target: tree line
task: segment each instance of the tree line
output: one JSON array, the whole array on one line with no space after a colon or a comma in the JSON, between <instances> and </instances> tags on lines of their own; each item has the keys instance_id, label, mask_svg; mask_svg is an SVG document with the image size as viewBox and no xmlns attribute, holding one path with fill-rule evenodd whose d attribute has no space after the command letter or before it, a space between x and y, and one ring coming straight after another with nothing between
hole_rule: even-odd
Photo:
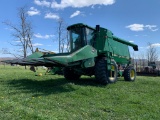
<instances>
[{"instance_id":1,"label":"tree line","mask_svg":"<svg viewBox=\"0 0 160 120\"><path fill-rule=\"evenodd\" d=\"M139 52L139 55L135 55L134 53L132 54L133 64L135 64L137 61L139 65L144 67L144 66L154 63L159 63L160 59L159 57L159 53L156 47L157 46L155 46L151 43L146 44L148 45L145 52ZM134 61L135 59L136 61L136 62Z\"/></svg>"}]
</instances>

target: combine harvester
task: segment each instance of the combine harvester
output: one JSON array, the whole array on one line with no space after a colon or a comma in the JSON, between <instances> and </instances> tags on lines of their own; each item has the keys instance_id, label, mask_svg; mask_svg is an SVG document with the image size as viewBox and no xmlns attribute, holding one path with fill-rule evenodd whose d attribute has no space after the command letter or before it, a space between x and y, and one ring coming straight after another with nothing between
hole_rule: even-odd
<instances>
[{"instance_id":1,"label":"combine harvester","mask_svg":"<svg viewBox=\"0 0 160 120\"><path fill-rule=\"evenodd\" d=\"M102 84L114 83L117 81L117 77L120 76L124 76L125 81L134 81L136 77L136 72L134 68L131 64L131 59L128 46L132 46L135 51L138 51L138 46L132 43L128 42L113 35L113 34L110 30L103 28L98 25L97 24L95 28L93 28L87 25L80 23L69 26L67 29L69 31L70 35L70 51L69 53L47 54L42 54L44 55L37 53L33 54L30 58L23 59L23 61L16 61L16 63L14 64L27 65L41 66L54 67L52 66L58 67L62 67L64 76L67 80L75 80L79 79L82 75L86 75L90 76L95 75L96 81L97 81Z\"/></svg>"}]
</instances>

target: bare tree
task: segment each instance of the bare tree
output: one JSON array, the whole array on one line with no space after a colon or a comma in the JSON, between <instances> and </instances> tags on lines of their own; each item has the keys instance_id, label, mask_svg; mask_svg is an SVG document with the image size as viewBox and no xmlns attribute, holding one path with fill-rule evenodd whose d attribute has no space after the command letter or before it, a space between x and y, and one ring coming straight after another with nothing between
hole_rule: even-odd
<instances>
[{"instance_id":1,"label":"bare tree","mask_svg":"<svg viewBox=\"0 0 160 120\"><path fill-rule=\"evenodd\" d=\"M144 68L146 64L145 65L146 61L145 63L146 60L145 55L142 51L141 55L142 63L143 68Z\"/></svg>"},{"instance_id":2,"label":"bare tree","mask_svg":"<svg viewBox=\"0 0 160 120\"><path fill-rule=\"evenodd\" d=\"M9 50L7 49L9 48L2 48L1 52L0 53L5 54L10 54Z\"/></svg>"},{"instance_id":3,"label":"bare tree","mask_svg":"<svg viewBox=\"0 0 160 120\"><path fill-rule=\"evenodd\" d=\"M61 17L59 20L58 18L57 25L57 30L58 36L58 40L59 44L58 42L59 46L58 44L59 48L59 53L62 53L66 51L69 51L69 41L68 36L67 25L63 19Z\"/></svg>"},{"instance_id":4,"label":"bare tree","mask_svg":"<svg viewBox=\"0 0 160 120\"><path fill-rule=\"evenodd\" d=\"M159 61L158 60L158 53L156 47L154 46L150 43L148 43L147 57L148 63L153 62Z\"/></svg>"},{"instance_id":5,"label":"bare tree","mask_svg":"<svg viewBox=\"0 0 160 120\"><path fill-rule=\"evenodd\" d=\"M145 63L146 60L144 52L140 52L138 56L138 60L140 71L141 73L144 68L146 64Z\"/></svg>"},{"instance_id":6,"label":"bare tree","mask_svg":"<svg viewBox=\"0 0 160 120\"><path fill-rule=\"evenodd\" d=\"M15 39L15 41L19 41L15 44L11 44L18 47L21 47L18 49L21 49L23 55L19 55L19 57L21 57L26 58L27 56L27 52L30 51L33 53L34 52L32 44L32 37L33 35L31 22L30 22L27 20L28 16L26 10L25 11L26 7L22 7L18 9L18 17L19 21L18 25L15 25L10 22L7 21L3 22L5 24L11 28L14 32L13 31L12 35Z\"/></svg>"}]
</instances>

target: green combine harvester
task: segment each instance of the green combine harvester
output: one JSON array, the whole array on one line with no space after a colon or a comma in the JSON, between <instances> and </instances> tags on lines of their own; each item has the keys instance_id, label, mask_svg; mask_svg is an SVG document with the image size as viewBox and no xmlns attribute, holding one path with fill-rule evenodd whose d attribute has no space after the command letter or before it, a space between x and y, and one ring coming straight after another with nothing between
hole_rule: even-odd
<instances>
[{"instance_id":1,"label":"green combine harvester","mask_svg":"<svg viewBox=\"0 0 160 120\"><path fill-rule=\"evenodd\" d=\"M59 67L63 68L63 73L64 77L68 80L75 80L79 79L82 75L86 75L90 76L95 75L96 81L102 84L114 83L117 81L117 77L120 76L124 76L125 81L134 81L136 77L136 72L134 68L131 64L131 59L128 46L132 46L135 51L138 51L138 46L134 44L119 38L113 35L113 34L110 30L103 28L98 25L97 24L95 28L93 28L87 25L80 23L69 26L68 26L67 30L69 31L70 37L70 51L69 53L47 54L36 56L39 53L33 53L36 54L31 56L33 57L27 58L17 62L16 64L25 65L43 66L52 67Z\"/></svg>"}]
</instances>

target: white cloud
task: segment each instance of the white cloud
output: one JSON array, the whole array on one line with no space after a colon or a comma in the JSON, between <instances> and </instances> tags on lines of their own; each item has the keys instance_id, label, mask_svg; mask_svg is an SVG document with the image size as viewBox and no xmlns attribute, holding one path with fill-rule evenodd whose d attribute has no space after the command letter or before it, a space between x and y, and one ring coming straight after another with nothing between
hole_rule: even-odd
<instances>
[{"instance_id":1,"label":"white cloud","mask_svg":"<svg viewBox=\"0 0 160 120\"><path fill-rule=\"evenodd\" d=\"M151 30L152 31L157 31L158 30L157 25L146 25L145 27Z\"/></svg>"},{"instance_id":2,"label":"white cloud","mask_svg":"<svg viewBox=\"0 0 160 120\"><path fill-rule=\"evenodd\" d=\"M144 29L144 25L142 24L131 24L133 25L129 25L125 27L128 28L133 31L143 31Z\"/></svg>"},{"instance_id":3,"label":"white cloud","mask_svg":"<svg viewBox=\"0 0 160 120\"><path fill-rule=\"evenodd\" d=\"M14 29L8 28L4 28L5 30L14 31Z\"/></svg>"},{"instance_id":4,"label":"white cloud","mask_svg":"<svg viewBox=\"0 0 160 120\"><path fill-rule=\"evenodd\" d=\"M32 6L28 12L27 10L27 13L29 16L38 15L40 14L40 11L36 9L33 7Z\"/></svg>"},{"instance_id":5,"label":"white cloud","mask_svg":"<svg viewBox=\"0 0 160 120\"><path fill-rule=\"evenodd\" d=\"M58 15L54 13L47 13L45 16L46 19L56 19L56 20L60 19L59 15Z\"/></svg>"},{"instance_id":6,"label":"white cloud","mask_svg":"<svg viewBox=\"0 0 160 120\"><path fill-rule=\"evenodd\" d=\"M160 43L153 43L155 44L151 44L151 47L160 47Z\"/></svg>"},{"instance_id":7,"label":"white cloud","mask_svg":"<svg viewBox=\"0 0 160 120\"><path fill-rule=\"evenodd\" d=\"M137 24L132 24L125 27L128 28L132 31L145 31L143 30L148 29L154 32L155 31L159 30L158 29L156 25L151 25Z\"/></svg>"},{"instance_id":8,"label":"white cloud","mask_svg":"<svg viewBox=\"0 0 160 120\"><path fill-rule=\"evenodd\" d=\"M81 15L81 12L77 10L77 11L73 13L70 17L71 18L72 18L79 15L80 13Z\"/></svg>"},{"instance_id":9,"label":"white cloud","mask_svg":"<svg viewBox=\"0 0 160 120\"><path fill-rule=\"evenodd\" d=\"M37 38L44 39L48 39L54 37L54 35L45 35L43 36L39 33L33 35Z\"/></svg>"},{"instance_id":10,"label":"white cloud","mask_svg":"<svg viewBox=\"0 0 160 120\"><path fill-rule=\"evenodd\" d=\"M128 41L132 43L135 41L130 40L132 41Z\"/></svg>"},{"instance_id":11,"label":"white cloud","mask_svg":"<svg viewBox=\"0 0 160 120\"><path fill-rule=\"evenodd\" d=\"M72 7L77 8L86 7L96 5L111 5L115 3L115 0L78 0L80 1L72 0L62 0L60 1L62 2L58 3L54 0L51 5L52 8L61 9L68 7Z\"/></svg>"},{"instance_id":12,"label":"white cloud","mask_svg":"<svg viewBox=\"0 0 160 120\"><path fill-rule=\"evenodd\" d=\"M160 43L154 43L146 47L147 49L152 48L160 47Z\"/></svg>"},{"instance_id":13,"label":"white cloud","mask_svg":"<svg viewBox=\"0 0 160 120\"><path fill-rule=\"evenodd\" d=\"M46 1L47 0L41 0L43 1L38 0L34 0L34 3L37 5L41 6L50 7L51 3Z\"/></svg>"},{"instance_id":14,"label":"white cloud","mask_svg":"<svg viewBox=\"0 0 160 120\"><path fill-rule=\"evenodd\" d=\"M41 46L44 45L39 43L35 43L31 45L35 47L37 46Z\"/></svg>"}]
</instances>

